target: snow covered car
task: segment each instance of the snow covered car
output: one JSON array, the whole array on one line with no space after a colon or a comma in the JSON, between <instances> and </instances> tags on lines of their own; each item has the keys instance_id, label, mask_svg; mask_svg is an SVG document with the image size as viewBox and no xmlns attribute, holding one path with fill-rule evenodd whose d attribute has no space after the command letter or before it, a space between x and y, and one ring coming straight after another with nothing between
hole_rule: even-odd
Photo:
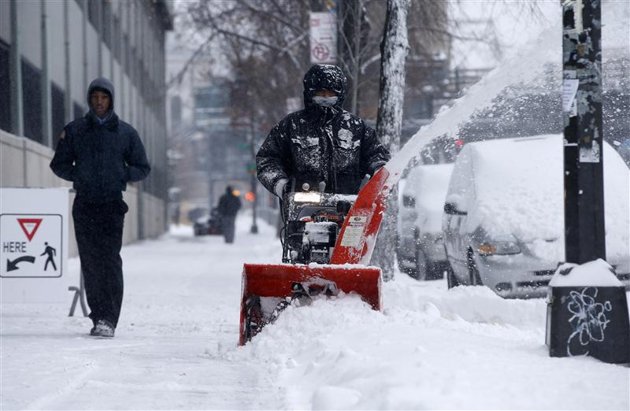
<instances>
[{"instance_id":1,"label":"snow covered car","mask_svg":"<svg viewBox=\"0 0 630 411\"><path fill-rule=\"evenodd\" d=\"M533 137L496 140L466 144L456 161L446 197L442 227L444 232L447 255L452 268L447 277L449 288L459 285L486 285L501 296L522 298L544 296L549 282L559 262L565 261L564 237L563 169L563 141L561 135L544 135ZM627 288L630 284L630 172L616 151L606 143L604 147L604 180L606 245L607 261L616 268L617 275Z\"/></svg>"},{"instance_id":2,"label":"snow covered car","mask_svg":"<svg viewBox=\"0 0 630 411\"><path fill-rule=\"evenodd\" d=\"M451 269L445 252L441 225L442 221L443 207L453 166L453 164L437 164L435 165L420 165L411 170L402 189L402 199L399 211L399 241L397 252L399 266L402 271L419 280L425 280L443 278L444 272Z\"/></svg>"}]
</instances>

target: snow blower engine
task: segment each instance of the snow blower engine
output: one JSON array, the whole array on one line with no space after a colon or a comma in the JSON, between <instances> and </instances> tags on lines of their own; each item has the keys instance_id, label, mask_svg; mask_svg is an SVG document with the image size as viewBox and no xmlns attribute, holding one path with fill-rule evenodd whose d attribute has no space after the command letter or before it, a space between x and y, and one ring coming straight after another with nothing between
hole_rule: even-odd
<instances>
[{"instance_id":1,"label":"snow blower engine","mask_svg":"<svg viewBox=\"0 0 630 411\"><path fill-rule=\"evenodd\" d=\"M324 183L320 183L319 191L313 191L308 183L304 183L301 191L292 191L284 197L282 215L284 224L281 234L283 249L282 259L283 263L296 264L307 264L311 263L328 264L345 217L356 200L357 195L344 195L325 193Z\"/></svg>"}]
</instances>

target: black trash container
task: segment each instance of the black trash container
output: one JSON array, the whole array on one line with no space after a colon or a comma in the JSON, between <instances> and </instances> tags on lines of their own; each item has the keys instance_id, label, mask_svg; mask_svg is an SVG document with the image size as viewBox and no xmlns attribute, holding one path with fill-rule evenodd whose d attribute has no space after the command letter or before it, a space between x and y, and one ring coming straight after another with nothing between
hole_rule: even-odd
<instances>
[{"instance_id":1,"label":"black trash container","mask_svg":"<svg viewBox=\"0 0 630 411\"><path fill-rule=\"evenodd\" d=\"M607 363L623 364L630 363L630 332L626 291L623 286L570 286L554 287L550 286L548 295L546 341L551 357L579 356L588 355Z\"/></svg>"}]
</instances>

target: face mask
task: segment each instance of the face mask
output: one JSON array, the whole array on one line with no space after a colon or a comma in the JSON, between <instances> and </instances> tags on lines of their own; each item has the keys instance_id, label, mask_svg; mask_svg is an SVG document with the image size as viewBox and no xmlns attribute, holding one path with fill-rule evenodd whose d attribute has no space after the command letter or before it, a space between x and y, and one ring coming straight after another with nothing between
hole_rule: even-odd
<instances>
[{"instance_id":1,"label":"face mask","mask_svg":"<svg viewBox=\"0 0 630 411\"><path fill-rule=\"evenodd\" d=\"M337 102L338 100L338 96L327 97L321 96L314 96L313 99L314 103L320 106L325 107L330 107L334 106Z\"/></svg>"}]
</instances>

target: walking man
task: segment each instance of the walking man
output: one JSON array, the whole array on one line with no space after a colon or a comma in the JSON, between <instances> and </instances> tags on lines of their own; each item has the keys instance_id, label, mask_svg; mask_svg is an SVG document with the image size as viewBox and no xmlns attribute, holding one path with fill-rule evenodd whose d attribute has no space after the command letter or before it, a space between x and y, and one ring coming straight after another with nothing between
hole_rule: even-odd
<instances>
[{"instance_id":1,"label":"walking man","mask_svg":"<svg viewBox=\"0 0 630 411\"><path fill-rule=\"evenodd\" d=\"M112 338L119 319L123 295L123 283L122 260L120 255L125 214L129 209L122 196L127 183L139 181L147 177L150 169L145 150L136 130L130 125L119 119L114 110L114 88L111 82L104 78L97 78L89 85L87 97L90 110L85 116L66 125L61 135L50 167L57 176L72 182L76 193L72 211L76 237L88 304L91 311L89 316L94 324L89 335Z\"/></svg>"},{"instance_id":2,"label":"walking man","mask_svg":"<svg viewBox=\"0 0 630 411\"><path fill-rule=\"evenodd\" d=\"M231 186L227 186L225 194L222 195L219 201L218 207L218 211L221 218L221 223L225 241L227 243L233 243L235 232L235 221L236 215L241 206L241 202L238 196L234 194L234 190Z\"/></svg>"},{"instance_id":3,"label":"walking man","mask_svg":"<svg viewBox=\"0 0 630 411\"><path fill-rule=\"evenodd\" d=\"M56 271L56 265L54 261L54 257L56 254L56 249L52 247L46 242L45 241L45 246L46 246L44 251L40 256L48 255L45 264L44 271L47 271L48 263L52 263L53 270Z\"/></svg>"}]
</instances>

